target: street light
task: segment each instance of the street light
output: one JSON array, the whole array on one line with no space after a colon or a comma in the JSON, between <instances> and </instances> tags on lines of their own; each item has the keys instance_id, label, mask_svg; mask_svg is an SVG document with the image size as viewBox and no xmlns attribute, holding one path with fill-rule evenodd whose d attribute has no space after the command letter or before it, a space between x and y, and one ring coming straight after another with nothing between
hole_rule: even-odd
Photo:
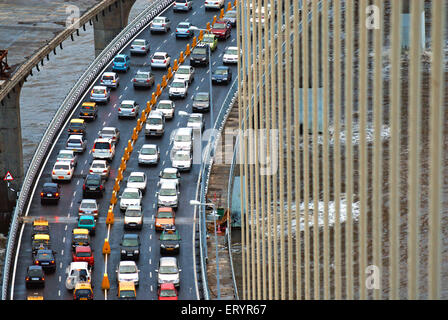
<instances>
[{"instance_id":1,"label":"street light","mask_svg":"<svg viewBox=\"0 0 448 320\"><path fill-rule=\"evenodd\" d=\"M214 230L215 241L216 257L216 263L217 291L217 297L219 301L221 299L220 290L220 284L219 263L218 243L217 239L216 216L217 215L216 211L216 207L214 203L201 203L200 201L196 200L190 200L190 205L197 206L211 206L213 209ZM204 215L205 217L205 212Z\"/></svg>"}]
</instances>

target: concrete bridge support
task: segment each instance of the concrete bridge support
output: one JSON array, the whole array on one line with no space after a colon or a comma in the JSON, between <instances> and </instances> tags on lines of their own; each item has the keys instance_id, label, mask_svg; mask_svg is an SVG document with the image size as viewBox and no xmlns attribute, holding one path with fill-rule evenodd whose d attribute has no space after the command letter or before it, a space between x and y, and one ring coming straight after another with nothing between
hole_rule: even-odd
<instances>
[{"instance_id":1,"label":"concrete bridge support","mask_svg":"<svg viewBox=\"0 0 448 320\"><path fill-rule=\"evenodd\" d=\"M101 51L109 44L111 40L115 38L119 33L128 23L128 19L130 11L132 7L136 0L119 0L107 8L106 8L93 19L94 30L95 56L98 56Z\"/></svg>"}]
</instances>

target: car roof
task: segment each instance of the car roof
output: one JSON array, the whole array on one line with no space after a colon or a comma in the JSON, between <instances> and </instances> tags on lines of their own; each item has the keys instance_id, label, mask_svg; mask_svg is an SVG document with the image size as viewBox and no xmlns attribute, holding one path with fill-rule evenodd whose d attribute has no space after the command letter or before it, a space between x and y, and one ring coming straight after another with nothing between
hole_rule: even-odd
<instances>
[{"instance_id":1,"label":"car roof","mask_svg":"<svg viewBox=\"0 0 448 320\"><path fill-rule=\"evenodd\" d=\"M135 239L139 238L139 235L135 233L124 233L122 237L125 238L130 238Z\"/></svg>"},{"instance_id":2,"label":"car roof","mask_svg":"<svg viewBox=\"0 0 448 320\"><path fill-rule=\"evenodd\" d=\"M155 110L151 110L148 116L149 117L155 116L162 117L163 115L163 114L160 110L154 109Z\"/></svg>"},{"instance_id":3,"label":"car roof","mask_svg":"<svg viewBox=\"0 0 448 320\"><path fill-rule=\"evenodd\" d=\"M141 146L143 147L141 148L157 148L157 145L155 144L145 144Z\"/></svg>"},{"instance_id":4,"label":"car roof","mask_svg":"<svg viewBox=\"0 0 448 320\"><path fill-rule=\"evenodd\" d=\"M69 153L74 155L74 151L72 150L61 150L60 149L59 154L68 154Z\"/></svg>"},{"instance_id":5,"label":"car roof","mask_svg":"<svg viewBox=\"0 0 448 320\"><path fill-rule=\"evenodd\" d=\"M134 100L124 100L120 103L124 104L122 103L127 103L132 104L136 101Z\"/></svg>"},{"instance_id":6,"label":"car roof","mask_svg":"<svg viewBox=\"0 0 448 320\"><path fill-rule=\"evenodd\" d=\"M79 218L79 220L94 220L94 217L90 215L81 215Z\"/></svg>"},{"instance_id":7,"label":"car roof","mask_svg":"<svg viewBox=\"0 0 448 320\"><path fill-rule=\"evenodd\" d=\"M161 257L160 260L160 265L166 265L177 266L177 258L175 257Z\"/></svg>"},{"instance_id":8,"label":"car roof","mask_svg":"<svg viewBox=\"0 0 448 320\"><path fill-rule=\"evenodd\" d=\"M128 266L132 265L133 266L137 266L136 262L134 261L124 260L126 261L120 261L120 263L118 264Z\"/></svg>"},{"instance_id":9,"label":"car roof","mask_svg":"<svg viewBox=\"0 0 448 320\"><path fill-rule=\"evenodd\" d=\"M51 182L47 182L43 184L43 187L55 187L55 188L59 186L57 185L59 184Z\"/></svg>"},{"instance_id":10,"label":"car roof","mask_svg":"<svg viewBox=\"0 0 448 320\"><path fill-rule=\"evenodd\" d=\"M96 159L92 161L92 165L94 163L98 163L105 164L106 163L107 165L107 161L106 160Z\"/></svg>"},{"instance_id":11,"label":"car roof","mask_svg":"<svg viewBox=\"0 0 448 320\"><path fill-rule=\"evenodd\" d=\"M215 69L217 70L219 69L222 70L227 70L231 69L227 66L219 66Z\"/></svg>"},{"instance_id":12,"label":"car roof","mask_svg":"<svg viewBox=\"0 0 448 320\"><path fill-rule=\"evenodd\" d=\"M162 103L173 103L173 101L168 99L164 99L166 100L161 100L160 99L159 104Z\"/></svg>"},{"instance_id":13,"label":"car roof","mask_svg":"<svg viewBox=\"0 0 448 320\"><path fill-rule=\"evenodd\" d=\"M103 86L97 85L99 86L94 86L93 89L102 89L106 90L107 88L104 86Z\"/></svg>"},{"instance_id":14,"label":"car roof","mask_svg":"<svg viewBox=\"0 0 448 320\"><path fill-rule=\"evenodd\" d=\"M192 129L187 127L182 127L184 128L178 128L176 133L183 133L187 132L185 133L191 133L189 132L193 130Z\"/></svg>"},{"instance_id":15,"label":"car roof","mask_svg":"<svg viewBox=\"0 0 448 320\"><path fill-rule=\"evenodd\" d=\"M102 130L116 130L116 127L103 127Z\"/></svg>"},{"instance_id":16,"label":"car roof","mask_svg":"<svg viewBox=\"0 0 448 320\"><path fill-rule=\"evenodd\" d=\"M77 246L75 249L76 252L92 252L92 250L90 246Z\"/></svg>"},{"instance_id":17,"label":"car roof","mask_svg":"<svg viewBox=\"0 0 448 320\"><path fill-rule=\"evenodd\" d=\"M70 267L70 269L88 269L88 263L84 261L82 262L71 262Z\"/></svg>"},{"instance_id":18,"label":"car roof","mask_svg":"<svg viewBox=\"0 0 448 320\"><path fill-rule=\"evenodd\" d=\"M233 46L229 46L228 48L227 46L225 50L238 50L238 47Z\"/></svg>"},{"instance_id":19,"label":"car roof","mask_svg":"<svg viewBox=\"0 0 448 320\"><path fill-rule=\"evenodd\" d=\"M114 57L125 57L128 55L124 54L118 54Z\"/></svg>"},{"instance_id":20,"label":"car roof","mask_svg":"<svg viewBox=\"0 0 448 320\"><path fill-rule=\"evenodd\" d=\"M164 168L163 171L166 172L172 173L174 172L178 172L178 169L177 168L167 167L169 168Z\"/></svg>"},{"instance_id":21,"label":"car roof","mask_svg":"<svg viewBox=\"0 0 448 320\"><path fill-rule=\"evenodd\" d=\"M71 121L69 122L74 123L84 123L84 120L82 119L71 119Z\"/></svg>"},{"instance_id":22,"label":"car roof","mask_svg":"<svg viewBox=\"0 0 448 320\"><path fill-rule=\"evenodd\" d=\"M155 55L167 55L167 52L158 51L153 54Z\"/></svg>"},{"instance_id":23,"label":"car roof","mask_svg":"<svg viewBox=\"0 0 448 320\"><path fill-rule=\"evenodd\" d=\"M114 76L117 74L114 72L104 72L103 75L108 76Z\"/></svg>"},{"instance_id":24,"label":"car roof","mask_svg":"<svg viewBox=\"0 0 448 320\"><path fill-rule=\"evenodd\" d=\"M126 191L131 192L138 192L139 190L138 188L126 187L123 192L128 192Z\"/></svg>"},{"instance_id":25,"label":"car roof","mask_svg":"<svg viewBox=\"0 0 448 320\"><path fill-rule=\"evenodd\" d=\"M69 160L58 160L55 162L55 166L57 164L62 164L71 165L71 161Z\"/></svg>"},{"instance_id":26,"label":"car roof","mask_svg":"<svg viewBox=\"0 0 448 320\"><path fill-rule=\"evenodd\" d=\"M133 171L135 172L131 172L130 175L131 176L143 176L146 174L143 172Z\"/></svg>"},{"instance_id":27,"label":"car roof","mask_svg":"<svg viewBox=\"0 0 448 320\"><path fill-rule=\"evenodd\" d=\"M71 136L70 134L68 138L70 139L71 138L79 139L83 139L83 136L82 135L78 135L72 134Z\"/></svg>"},{"instance_id":28,"label":"car roof","mask_svg":"<svg viewBox=\"0 0 448 320\"><path fill-rule=\"evenodd\" d=\"M93 203L97 204L97 201L94 199L82 199L81 204L84 203Z\"/></svg>"},{"instance_id":29,"label":"car roof","mask_svg":"<svg viewBox=\"0 0 448 320\"><path fill-rule=\"evenodd\" d=\"M166 187L167 188L175 188L177 187L177 183L175 181L171 181L167 180L168 181L163 181L160 187L162 188Z\"/></svg>"},{"instance_id":30,"label":"car roof","mask_svg":"<svg viewBox=\"0 0 448 320\"><path fill-rule=\"evenodd\" d=\"M87 106L92 107L96 106L96 103L94 102L85 102L80 106Z\"/></svg>"},{"instance_id":31,"label":"car roof","mask_svg":"<svg viewBox=\"0 0 448 320\"><path fill-rule=\"evenodd\" d=\"M99 138L95 139L94 143L99 142L106 142L111 143L112 139L108 138Z\"/></svg>"}]
</instances>

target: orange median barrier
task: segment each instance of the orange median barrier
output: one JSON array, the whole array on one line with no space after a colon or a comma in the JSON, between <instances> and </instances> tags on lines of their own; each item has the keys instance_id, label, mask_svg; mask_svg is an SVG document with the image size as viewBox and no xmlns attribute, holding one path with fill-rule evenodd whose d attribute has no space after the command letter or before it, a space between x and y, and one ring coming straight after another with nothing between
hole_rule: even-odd
<instances>
[{"instance_id":1,"label":"orange median barrier","mask_svg":"<svg viewBox=\"0 0 448 320\"><path fill-rule=\"evenodd\" d=\"M173 76L172 72L172 68L170 67L169 66L167 73L167 80L170 80ZM187 47L189 46L187 43Z\"/></svg>"},{"instance_id":2,"label":"orange median barrier","mask_svg":"<svg viewBox=\"0 0 448 320\"><path fill-rule=\"evenodd\" d=\"M110 288L110 282L108 276L108 274L106 273L104 273L102 282L101 286L102 290L109 290Z\"/></svg>"},{"instance_id":3,"label":"orange median barrier","mask_svg":"<svg viewBox=\"0 0 448 320\"><path fill-rule=\"evenodd\" d=\"M182 50L180 53L179 59L179 63L182 64L184 61L184 55Z\"/></svg>"},{"instance_id":4,"label":"orange median barrier","mask_svg":"<svg viewBox=\"0 0 448 320\"><path fill-rule=\"evenodd\" d=\"M177 71L178 69L178 63L177 59L174 60L173 71Z\"/></svg>"},{"instance_id":5,"label":"orange median barrier","mask_svg":"<svg viewBox=\"0 0 448 320\"><path fill-rule=\"evenodd\" d=\"M166 75L163 75L161 83L161 88L165 88L167 86L167 82Z\"/></svg>"},{"instance_id":6,"label":"orange median barrier","mask_svg":"<svg viewBox=\"0 0 448 320\"><path fill-rule=\"evenodd\" d=\"M115 190L114 192L113 190L111 198L110 203L114 205L117 203L117 199L116 194L117 194ZM121 179L120 182L122 179L121 177Z\"/></svg>"},{"instance_id":7,"label":"orange median barrier","mask_svg":"<svg viewBox=\"0 0 448 320\"><path fill-rule=\"evenodd\" d=\"M102 250L103 254L110 254L111 252L110 244L109 243L108 238L105 238Z\"/></svg>"},{"instance_id":8,"label":"orange median barrier","mask_svg":"<svg viewBox=\"0 0 448 320\"><path fill-rule=\"evenodd\" d=\"M220 12L219 19L222 19L224 15L224 8L222 8Z\"/></svg>"},{"instance_id":9,"label":"orange median barrier","mask_svg":"<svg viewBox=\"0 0 448 320\"><path fill-rule=\"evenodd\" d=\"M114 214L112 208L110 207L107 214L106 220L106 224L109 225L114 223Z\"/></svg>"},{"instance_id":10,"label":"orange median barrier","mask_svg":"<svg viewBox=\"0 0 448 320\"><path fill-rule=\"evenodd\" d=\"M190 46L188 43L186 46L185 54L186 56L190 55L191 51L190 53Z\"/></svg>"},{"instance_id":11,"label":"orange median barrier","mask_svg":"<svg viewBox=\"0 0 448 320\"><path fill-rule=\"evenodd\" d=\"M228 2L227 11L228 11L232 10L232 6L231 2Z\"/></svg>"}]
</instances>

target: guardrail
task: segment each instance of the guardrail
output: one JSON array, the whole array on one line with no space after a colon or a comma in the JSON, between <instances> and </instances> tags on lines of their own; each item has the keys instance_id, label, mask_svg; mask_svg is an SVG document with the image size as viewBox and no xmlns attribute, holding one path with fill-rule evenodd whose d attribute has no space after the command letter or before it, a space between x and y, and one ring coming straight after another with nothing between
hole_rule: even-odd
<instances>
[{"instance_id":1,"label":"guardrail","mask_svg":"<svg viewBox=\"0 0 448 320\"><path fill-rule=\"evenodd\" d=\"M2 300L6 300L8 292L11 264L16 248L17 233L21 224L20 219L27 211L26 207L30 200L32 188L36 182L37 175L41 169L43 161L64 123L85 91L104 68L124 45L134 36L139 32L157 15L175 0L155 0L118 34L91 64L70 91L51 121L46 130L31 161L25 177L13 215L9 230L8 237L3 274L2 293Z\"/></svg>"}]
</instances>

